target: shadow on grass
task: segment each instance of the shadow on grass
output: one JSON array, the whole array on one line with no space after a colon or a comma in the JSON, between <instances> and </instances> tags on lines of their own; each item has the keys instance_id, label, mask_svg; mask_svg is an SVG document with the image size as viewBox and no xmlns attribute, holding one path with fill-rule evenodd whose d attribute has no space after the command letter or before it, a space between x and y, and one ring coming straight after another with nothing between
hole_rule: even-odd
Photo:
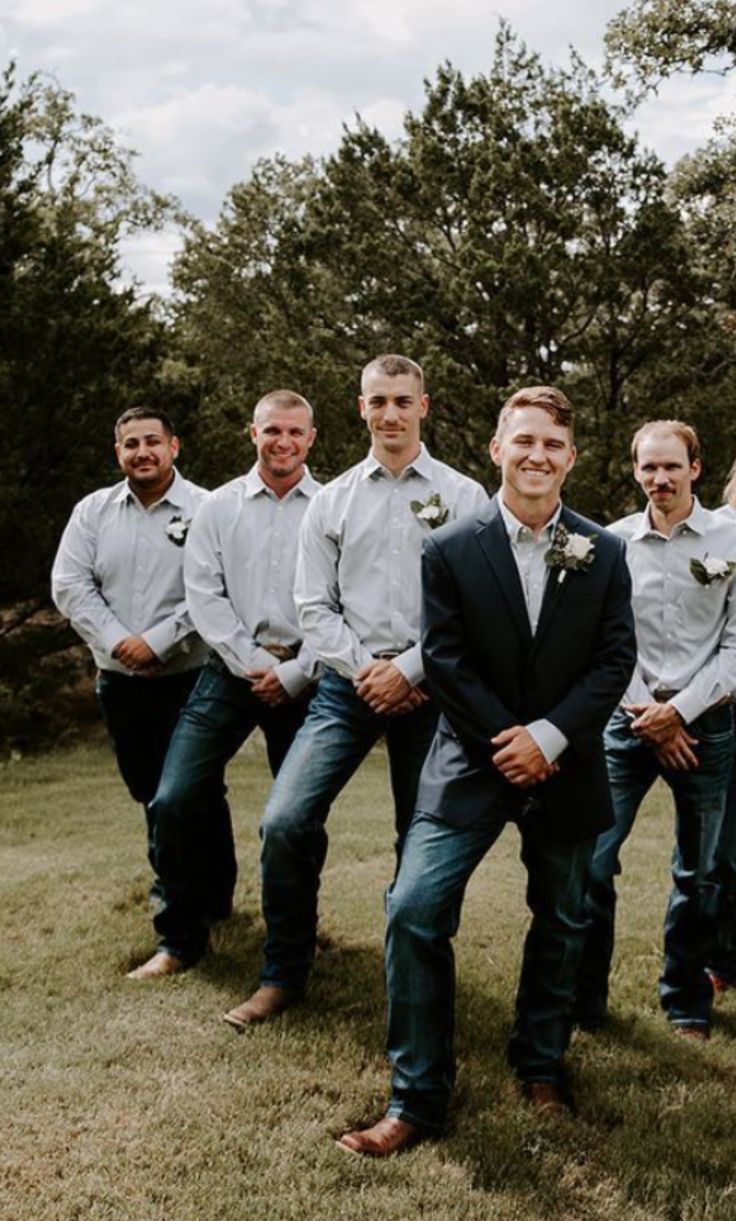
<instances>
[{"instance_id":1,"label":"shadow on grass","mask_svg":"<svg viewBox=\"0 0 736 1221\"><path fill-rule=\"evenodd\" d=\"M570 1057L572 1087L580 1105L576 1117L542 1117L521 1102L504 1054L509 1025L492 1012L463 1048L458 1090L444 1151L448 1160L470 1168L475 1187L488 1193L509 1192L548 1218L599 1217L600 1197L590 1197L591 1182L608 1184L611 1196L648 1218L733 1217L734 1172L730 1152L736 1127L736 1081L733 1067L718 1062L716 1047L679 1041L662 1017L614 1017L603 1033L578 1037ZM718 1027L730 1034L736 1034L736 1014L719 1014Z\"/></svg>"}]
</instances>

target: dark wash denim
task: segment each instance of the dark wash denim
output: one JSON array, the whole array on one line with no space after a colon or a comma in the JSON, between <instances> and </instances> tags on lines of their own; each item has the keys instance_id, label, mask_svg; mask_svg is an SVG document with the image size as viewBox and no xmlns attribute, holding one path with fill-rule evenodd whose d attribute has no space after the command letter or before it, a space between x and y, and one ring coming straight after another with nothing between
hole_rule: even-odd
<instances>
[{"instance_id":1,"label":"dark wash denim","mask_svg":"<svg viewBox=\"0 0 736 1221\"><path fill-rule=\"evenodd\" d=\"M598 838L591 866L590 884L586 902L588 928L576 1004L576 1015L582 1022L599 1020L607 1011L610 966L613 953L616 899L614 877L621 872L620 851L631 830L641 802L659 775L672 791L675 808L675 842L672 860L672 889L667 908L664 927L664 963L659 985L660 1001L671 1023L709 1026L713 992L706 970L715 944L718 900L717 851L723 820L734 747L732 708L727 704L708 710L688 726L688 732L699 741L696 750L700 766L687 771L673 771L660 766L653 751L631 732L629 719L620 711L610 720L604 739L616 824Z\"/></svg>"},{"instance_id":2,"label":"dark wash denim","mask_svg":"<svg viewBox=\"0 0 736 1221\"><path fill-rule=\"evenodd\" d=\"M455 1076L454 1045L455 971L452 940L458 929L463 898L470 876L501 833L508 819L503 813L461 828L417 811L406 838L398 875L387 895L386 963L388 999L388 1050L393 1072L389 1114L437 1131L443 1126ZM571 1035L571 1011L584 933L584 897L595 836L572 844L553 839L539 818L520 818L523 861L528 873L527 901L533 917L525 942L520 980L516 1000L516 1015L509 1046L509 1060L520 1080L563 1084L562 1059Z\"/></svg>"},{"instance_id":3,"label":"dark wash denim","mask_svg":"<svg viewBox=\"0 0 736 1221\"><path fill-rule=\"evenodd\" d=\"M169 743L181 712L200 674L200 668L177 674L148 679L109 671L98 672L96 691L114 747L120 773L133 799L144 806L147 824L148 859L155 874L154 839L154 825L149 805L156 793ZM152 897L158 897L161 887L156 880L151 889Z\"/></svg>"},{"instance_id":4,"label":"dark wash denim","mask_svg":"<svg viewBox=\"0 0 736 1221\"><path fill-rule=\"evenodd\" d=\"M437 711L430 701L401 716L377 715L355 692L352 682L329 670L322 678L307 717L277 777L267 803L261 828L263 910L267 928L262 982L301 991L305 987L316 946L318 888L328 842L325 824L331 804L379 738L385 734L395 810L397 856L415 808L418 779L436 727Z\"/></svg>"},{"instance_id":5,"label":"dark wash denim","mask_svg":"<svg viewBox=\"0 0 736 1221\"><path fill-rule=\"evenodd\" d=\"M208 661L181 715L168 750L159 787L151 806L155 827L155 859L163 887L161 906L153 918L162 947L191 965L206 949L210 923L230 915L237 871L231 819L224 781L225 766L257 725L264 731L271 774L276 774L306 714L309 697L273 709L253 695L250 681L233 676L218 656Z\"/></svg>"},{"instance_id":6,"label":"dark wash denim","mask_svg":"<svg viewBox=\"0 0 736 1221\"><path fill-rule=\"evenodd\" d=\"M709 957L709 966L732 986L736 986L736 758L734 758L727 798L726 809L717 852L717 874L720 889L715 947Z\"/></svg>"}]
</instances>

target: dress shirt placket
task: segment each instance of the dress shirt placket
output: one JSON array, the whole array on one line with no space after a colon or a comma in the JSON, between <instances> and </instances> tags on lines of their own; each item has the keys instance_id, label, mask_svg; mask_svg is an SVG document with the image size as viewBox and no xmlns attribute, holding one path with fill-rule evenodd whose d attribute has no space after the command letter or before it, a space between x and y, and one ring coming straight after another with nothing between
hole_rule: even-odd
<instances>
[{"instance_id":1,"label":"dress shirt placket","mask_svg":"<svg viewBox=\"0 0 736 1221\"><path fill-rule=\"evenodd\" d=\"M405 623L401 608L402 594L402 574L405 569L406 559L405 524L404 517L406 506L403 487L407 474L404 470L397 479L383 474L382 478L390 480L388 548L388 599L390 611L390 625L395 644L405 646Z\"/></svg>"},{"instance_id":2,"label":"dress shirt placket","mask_svg":"<svg viewBox=\"0 0 736 1221\"><path fill-rule=\"evenodd\" d=\"M271 489L265 489L263 495L267 502L267 516L273 519L271 528L268 532L267 581L264 611L264 618L266 622L266 631L269 632L273 624L278 621L278 584L280 548L283 535L285 498L279 499Z\"/></svg>"},{"instance_id":3,"label":"dress shirt placket","mask_svg":"<svg viewBox=\"0 0 736 1221\"><path fill-rule=\"evenodd\" d=\"M145 527L154 514L145 510L132 494L127 503L128 510L133 514L134 552L135 561L133 578L132 627L135 632L141 631L144 624L144 613L145 597L149 582L149 577L146 552L147 532Z\"/></svg>"}]
</instances>

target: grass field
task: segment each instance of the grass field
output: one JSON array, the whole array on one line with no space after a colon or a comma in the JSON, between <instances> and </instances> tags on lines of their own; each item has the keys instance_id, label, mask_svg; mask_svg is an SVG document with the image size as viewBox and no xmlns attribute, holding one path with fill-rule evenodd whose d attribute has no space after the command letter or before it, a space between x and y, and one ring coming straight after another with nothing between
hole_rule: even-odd
<instances>
[{"instance_id":1,"label":"grass field","mask_svg":"<svg viewBox=\"0 0 736 1221\"><path fill-rule=\"evenodd\" d=\"M471 882L458 942L460 1071L456 1105L447 1138L383 1164L339 1152L331 1138L347 1126L383 1112L389 1079L383 1052L382 891L391 871L390 812L384 755L375 751L334 810L321 905L326 948L317 961L308 1001L273 1024L239 1036L219 1021L223 1011L244 997L258 977L262 929L258 898L256 826L266 787L264 759L257 743L238 756L230 775L241 871L235 912L218 952L185 976L150 986L126 981L123 973L151 949L142 817L126 796L107 749L100 745L5 765L0 772L1 1002L0 1216L8 1221L131 1219L135 1221L307 1221L405 1221L417 1217L441 1221L598 1221L736 1219L736 999L722 1002L710 1045L692 1045L672 1037L657 1007L656 990L671 833L667 796L657 792L642 812L626 855L610 1032L576 1037L569 1059L580 1110L576 1120L542 1121L520 1103L503 1059L526 915L515 833L509 829Z\"/></svg>"}]
</instances>

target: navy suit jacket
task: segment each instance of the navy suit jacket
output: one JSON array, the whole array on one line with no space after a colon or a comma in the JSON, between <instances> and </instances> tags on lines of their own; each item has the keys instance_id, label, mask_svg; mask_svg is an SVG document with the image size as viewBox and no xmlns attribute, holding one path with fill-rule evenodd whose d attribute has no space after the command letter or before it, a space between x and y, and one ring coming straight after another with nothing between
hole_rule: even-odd
<instances>
[{"instance_id":1,"label":"navy suit jacket","mask_svg":"<svg viewBox=\"0 0 736 1221\"><path fill-rule=\"evenodd\" d=\"M538 819L554 838L570 842L591 836L611 825L612 811L601 732L626 689L636 658L630 582L623 541L563 506L560 521L570 532L595 536L595 560L586 570L569 570L561 583L558 570L550 569L536 633L532 636L521 582L496 497L479 516L467 516L436 531L425 540L423 552L423 656L427 684L441 711L439 725L422 773L417 800L418 809L456 825L468 825L500 812ZM524 790L510 784L492 764L490 739L503 729L546 717L570 742L559 761L559 773Z\"/></svg>"}]
</instances>

